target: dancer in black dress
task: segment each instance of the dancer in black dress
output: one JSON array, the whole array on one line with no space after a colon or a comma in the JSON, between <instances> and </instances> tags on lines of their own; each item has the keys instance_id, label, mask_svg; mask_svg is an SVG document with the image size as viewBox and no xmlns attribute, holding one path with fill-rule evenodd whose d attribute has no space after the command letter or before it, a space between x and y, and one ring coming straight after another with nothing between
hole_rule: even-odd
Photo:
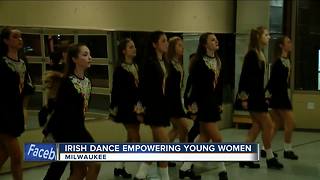
<instances>
[{"instance_id":1,"label":"dancer in black dress","mask_svg":"<svg viewBox=\"0 0 320 180\"><path fill-rule=\"evenodd\" d=\"M242 102L242 107L250 112L250 115L253 122L252 126L248 133L247 137L246 142L254 142L261 129L262 129L262 136L264 147L266 148L267 160L267 164L268 168L278 169L282 169L283 165L274 157L271 146L273 126L273 124L268 112L268 107L266 102L265 93L266 71L265 73L266 59L263 52L263 48L267 45L270 38L269 33L267 29L263 27L259 27L251 30L250 39L249 49L245 57L240 78L239 85L239 93L238 97ZM247 166L250 168L258 168L261 166L252 162L240 162L239 166L242 167Z\"/></svg>"},{"instance_id":2,"label":"dancer in black dress","mask_svg":"<svg viewBox=\"0 0 320 180\"><path fill-rule=\"evenodd\" d=\"M165 55L168 49L168 45L167 38L164 32L156 31L151 33L149 42L145 61L142 68L141 79L140 78L143 105L146 107L144 121L145 124L150 126L152 131L154 142L159 142L164 143L169 142L168 134L165 128L170 125L168 110L167 84L167 79L169 75L169 64L165 59ZM142 163L139 168L137 173L134 179L145 179L149 168L150 163ZM159 162L159 169L160 175L162 180L168 180L170 179L168 171L168 162Z\"/></svg>"},{"instance_id":3,"label":"dancer in black dress","mask_svg":"<svg viewBox=\"0 0 320 180\"><path fill-rule=\"evenodd\" d=\"M173 127L169 133L169 138L172 143L177 136L179 137L179 142L187 142L188 125L186 119L186 115L182 104L181 89L183 85L184 70L182 66L183 50L183 43L181 37L174 37L170 38L167 56L169 62L170 68L170 75L167 81L167 96L169 100L169 114L171 122Z\"/></svg>"},{"instance_id":4,"label":"dancer in black dress","mask_svg":"<svg viewBox=\"0 0 320 180\"><path fill-rule=\"evenodd\" d=\"M221 70L222 70L220 57L219 59L217 52L219 48L219 43L217 37L212 33L205 33L200 36L196 59L191 71L192 85L192 95L198 109L197 115L197 119L200 123L200 136L197 142L208 142L211 140L214 142L222 142L222 138L220 134L218 126L216 122L221 120L220 114L222 111L222 83ZM219 179L222 180L228 179L226 170L224 162L219 162ZM180 169L180 177L184 175L183 169L186 162Z\"/></svg>"},{"instance_id":5,"label":"dancer in black dress","mask_svg":"<svg viewBox=\"0 0 320 180\"><path fill-rule=\"evenodd\" d=\"M270 106L273 110L270 112L271 116L275 123L275 129L273 135L274 136L282 123L284 126L284 158L295 160L299 157L293 152L291 143L292 139L292 135L294 128L295 124L293 119L292 106L288 93L289 86L289 82L291 70L291 65L289 57L289 53L291 52L292 46L291 39L287 36L283 36L277 40L275 47L275 53L269 82L267 88L268 93L271 95L270 102Z\"/></svg>"},{"instance_id":6,"label":"dancer in black dress","mask_svg":"<svg viewBox=\"0 0 320 180\"><path fill-rule=\"evenodd\" d=\"M133 61L133 59L136 55L136 49L133 41L127 38L121 41L118 46L119 56L121 62L120 66L116 67L113 76L113 83L111 97L111 112L114 117L114 121L123 124L127 132L127 142L140 142L140 136L139 132L140 126L140 122L138 118L144 111L140 101L139 92L139 82L138 67ZM131 178L132 175L126 172L124 162L117 162L114 171L114 176L121 176L124 178Z\"/></svg>"},{"instance_id":7,"label":"dancer in black dress","mask_svg":"<svg viewBox=\"0 0 320 180\"><path fill-rule=\"evenodd\" d=\"M18 57L18 52L23 46L23 42L21 36L21 32L17 29L9 27L4 27L1 33L0 52L0 78L2 85L0 89L0 117L1 121L0 130L0 169L9 157L11 162L11 172L14 180L22 180L23 177L22 172L22 157L21 150L18 138L23 132L25 127L23 109L23 94L26 83L26 66L24 61Z\"/></svg>"},{"instance_id":8,"label":"dancer in black dress","mask_svg":"<svg viewBox=\"0 0 320 180\"><path fill-rule=\"evenodd\" d=\"M91 82L84 74L86 69L90 67L91 58L90 51L86 45L81 44L77 44L69 47L67 61L66 72L65 76L62 80L57 95L56 102L56 106L52 115L48 123L47 129L50 134L51 132L56 142L94 142L93 138L85 127L85 113L88 109L88 104L91 91ZM100 168L100 164L95 162L77 162L72 164L72 172L69 179L80 179L86 177L86 179L97 179Z\"/></svg>"}]
</instances>

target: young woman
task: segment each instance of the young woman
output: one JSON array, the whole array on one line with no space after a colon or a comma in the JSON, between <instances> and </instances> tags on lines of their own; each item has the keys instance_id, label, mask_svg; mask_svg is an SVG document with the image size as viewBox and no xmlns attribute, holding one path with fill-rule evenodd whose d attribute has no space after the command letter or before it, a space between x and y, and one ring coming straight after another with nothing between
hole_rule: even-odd
<instances>
[{"instance_id":1,"label":"young woman","mask_svg":"<svg viewBox=\"0 0 320 180\"><path fill-rule=\"evenodd\" d=\"M182 103L181 92L181 88L183 84L184 71L182 66L183 50L183 43L181 37L172 37L169 41L168 51L167 56L169 63L170 71L170 75L167 81L167 96L169 100L169 115L171 118L171 122L173 126L172 130L169 132L169 136L170 142L173 142L176 137L179 136L179 141L183 143L188 141L187 140L188 126L186 121L185 114Z\"/></svg>"},{"instance_id":2,"label":"young woman","mask_svg":"<svg viewBox=\"0 0 320 180\"><path fill-rule=\"evenodd\" d=\"M212 142L222 142L222 138L219 131L218 127L219 126L215 123L221 119L220 114L222 111L222 85L221 70L222 70L220 58L218 56L217 51L219 48L219 43L217 37L212 33L205 33L200 36L197 51L196 59L192 68L191 73L192 83L193 99L198 109L197 115L197 119L200 123L200 136L197 142L208 142L212 139ZM224 162L219 162L219 179L224 180L228 179L226 170Z\"/></svg>"},{"instance_id":3,"label":"young woman","mask_svg":"<svg viewBox=\"0 0 320 180\"><path fill-rule=\"evenodd\" d=\"M123 124L127 132L127 142L140 142L140 136L139 132L140 124L138 117L143 113L143 109L140 101L139 92L139 83L138 66L134 63L133 59L136 55L136 49L133 41L129 38L120 41L118 48L121 65L115 68L113 76L113 82L111 98L111 107L115 122L118 122ZM131 178L131 174L128 174L125 169L124 162L117 162L114 171L114 176L121 176L124 178Z\"/></svg>"},{"instance_id":4,"label":"young woman","mask_svg":"<svg viewBox=\"0 0 320 180\"><path fill-rule=\"evenodd\" d=\"M282 169L283 165L274 157L271 146L273 126L272 121L268 113L268 107L266 102L265 93L266 72L265 68L266 64L266 59L263 52L263 48L268 44L270 37L269 33L267 29L263 27L259 27L251 30L249 48L244 60L241 74L239 84L239 93L238 97L241 101L242 107L250 112L250 115L253 122L252 126L248 133L247 137L246 142L254 142L261 128L262 130L262 136L264 147L266 148L267 164L267 168L278 169ZM259 168L261 165L251 162L240 162L239 166L242 167L247 166L250 168Z\"/></svg>"},{"instance_id":5,"label":"young woman","mask_svg":"<svg viewBox=\"0 0 320 180\"><path fill-rule=\"evenodd\" d=\"M85 113L88 109L88 104L91 91L91 81L85 76L85 72L90 66L91 58L90 51L86 45L81 44L77 44L70 47L68 51L67 65L65 75L61 82L57 95L55 109L48 123L48 132L51 132L56 142L95 142L85 126ZM85 175L86 179L97 179L101 164L92 162L77 162L72 164L72 172L69 179L71 180L76 179L83 179Z\"/></svg>"},{"instance_id":6,"label":"young woman","mask_svg":"<svg viewBox=\"0 0 320 180\"><path fill-rule=\"evenodd\" d=\"M159 142L164 143L169 142L168 134L165 129L170 123L168 112L168 104L169 102L167 98L167 79L169 71L169 65L165 59L165 55L168 49L168 45L167 38L164 32L157 31L152 33L151 33L146 56L145 62L143 66L141 80L141 84L143 105L146 107L144 122L145 124L150 126L152 131L154 142ZM146 179L148 169L150 164L146 163L142 163L139 168L137 173L134 179ZM159 162L159 170L162 180L168 180L170 179L168 171L168 162Z\"/></svg>"},{"instance_id":7,"label":"young woman","mask_svg":"<svg viewBox=\"0 0 320 180\"><path fill-rule=\"evenodd\" d=\"M268 91L271 96L269 105L272 109L271 116L275 123L275 128L273 133L273 137L274 136L279 127L283 124L284 126L284 158L288 159L297 160L298 156L293 152L291 143L292 139L292 135L294 128L294 123L292 109L292 105L288 95L289 81L291 69L290 61L289 57L292 47L291 39L287 36L283 36L277 40L274 53L275 53L269 82L267 88Z\"/></svg>"},{"instance_id":8,"label":"young woman","mask_svg":"<svg viewBox=\"0 0 320 180\"><path fill-rule=\"evenodd\" d=\"M10 156L11 166L11 170L14 180L23 180L22 169L22 160L21 149L19 144L18 137L23 133L24 129L23 98L24 87L27 82L25 81L26 73L26 66L23 60L19 59L18 52L23 46L23 42L21 36L21 32L17 29L9 27L4 27L1 33L0 52L1 53L0 60L0 78L3 85L0 89L0 117L1 121L0 130L0 169Z\"/></svg>"}]
</instances>

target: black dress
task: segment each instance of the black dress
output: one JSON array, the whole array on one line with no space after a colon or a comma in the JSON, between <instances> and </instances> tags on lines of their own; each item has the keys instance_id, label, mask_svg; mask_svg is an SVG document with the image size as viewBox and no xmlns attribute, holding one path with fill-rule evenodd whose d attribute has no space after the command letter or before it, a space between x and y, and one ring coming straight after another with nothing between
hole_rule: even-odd
<instances>
[{"instance_id":1,"label":"black dress","mask_svg":"<svg viewBox=\"0 0 320 180\"><path fill-rule=\"evenodd\" d=\"M8 57L4 57L0 59L0 79L2 86L0 89L0 120L1 125L0 126L0 133L8 134L14 137L18 137L23 133L24 129L24 125L23 102L23 94L21 90L20 91L21 85L21 75L25 74L26 67L22 60L18 61L21 63L22 70L16 70L13 66L9 65L12 60ZM26 81L23 82L26 83ZM16 62L11 62L14 63Z\"/></svg>"},{"instance_id":2,"label":"black dress","mask_svg":"<svg viewBox=\"0 0 320 180\"><path fill-rule=\"evenodd\" d=\"M270 79L267 86L267 90L270 94L271 95L270 102L270 107L274 109L277 109L292 110L292 106L288 93L289 83L288 85L290 70L290 60L288 59L278 58L272 66Z\"/></svg>"},{"instance_id":3,"label":"black dress","mask_svg":"<svg viewBox=\"0 0 320 180\"><path fill-rule=\"evenodd\" d=\"M116 114L114 118L115 122L131 124L140 123L137 119L137 115L134 111L134 107L136 106L139 101L139 79L134 77L133 73L129 72L129 68L136 68L136 72L138 72L137 70L137 66L133 64L131 65L126 64L122 64L122 65L117 67L114 72L113 77L113 83L111 97L111 109L116 109Z\"/></svg>"},{"instance_id":4,"label":"black dress","mask_svg":"<svg viewBox=\"0 0 320 180\"><path fill-rule=\"evenodd\" d=\"M165 73L162 68L159 60L151 58L144 63L142 71L141 80L141 86L142 102L145 107L145 115L144 122L146 125L159 126L169 126L170 122L168 112L168 104L169 102L167 96L167 78L169 71L169 65L166 61L162 61L165 67Z\"/></svg>"},{"instance_id":5,"label":"black dress","mask_svg":"<svg viewBox=\"0 0 320 180\"><path fill-rule=\"evenodd\" d=\"M188 106L192 104L191 94L192 92L192 79L190 75L189 75L187 79L187 82L185 88L184 97L183 95L184 101L184 106L187 110L188 108Z\"/></svg>"},{"instance_id":6,"label":"black dress","mask_svg":"<svg viewBox=\"0 0 320 180\"><path fill-rule=\"evenodd\" d=\"M88 100L90 93L91 89L91 85L90 81L86 78L84 79L80 79L73 75L72 76L66 77L62 80L57 94L56 104L55 109L48 123L47 131L52 134L56 142L94 142L93 138L87 130L85 126L85 117L84 113L86 108L88 104ZM87 84L85 86L81 86L83 81Z\"/></svg>"},{"instance_id":7,"label":"black dress","mask_svg":"<svg viewBox=\"0 0 320 180\"><path fill-rule=\"evenodd\" d=\"M187 80L187 81L183 98L184 98L184 107L188 110L188 106L191 106L194 101L192 98L192 79L190 73L187 79ZM188 142L194 142L195 138L200 134L200 124L198 120L194 120L193 125L191 128L188 133ZM187 114L186 116L191 119L192 117L190 116L195 115L197 114L192 112L188 111Z\"/></svg>"},{"instance_id":8,"label":"black dress","mask_svg":"<svg viewBox=\"0 0 320 180\"><path fill-rule=\"evenodd\" d=\"M221 64L220 60L212 57L205 56L197 59L191 72L192 84L192 98L196 103L198 107L197 120L201 122L215 122L221 120L220 113L220 107L222 104L222 87L221 68Z\"/></svg>"},{"instance_id":9,"label":"black dress","mask_svg":"<svg viewBox=\"0 0 320 180\"><path fill-rule=\"evenodd\" d=\"M175 118L184 117L186 116L185 112L183 108L181 94L181 90L183 74L183 69L181 65L174 61L172 61L168 64L170 64L170 76L168 76L167 83L167 95L169 102L168 106L169 110L169 116Z\"/></svg>"},{"instance_id":10,"label":"black dress","mask_svg":"<svg viewBox=\"0 0 320 180\"><path fill-rule=\"evenodd\" d=\"M246 99L248 102L248 111L251 112L268 112L268 106L266 102L264 86L265 64L265 62L259 59L257 53L253 50L251 50L246 54L242 68L242 71L240 76L239 87L238 91L242 99Z\"/></svg>"}]
</instances>

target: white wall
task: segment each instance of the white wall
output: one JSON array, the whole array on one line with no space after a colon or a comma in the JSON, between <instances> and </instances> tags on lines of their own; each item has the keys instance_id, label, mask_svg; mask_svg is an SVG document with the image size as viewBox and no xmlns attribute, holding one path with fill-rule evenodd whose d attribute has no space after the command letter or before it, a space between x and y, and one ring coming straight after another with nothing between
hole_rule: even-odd
<instances>
[{"instance_id":1,"label":"white wall","mask_svg":"<svg viewBox=\"0 0 320 180\"><path fill-rule=\"evenodd\" d=\"M78 28L83 29L119 30L138 31L152 31L157 30L183 32L232 32L234 23L233 2L229 1L0 1L0 25L43 27Z\"/></svg>"},{"instance_id":2,"label":"white wall","mask_svg":"<svg viewBox=\"0 0 320 180\"><path fill-rule=\"evenodd\" d=\"M239 0L241 1L237 1L237 7L236 28L236 32L242 34L248 34L252 28L254 28L258 26L264 26L268 28L269 27L270 19L270 1L264 0L258 1L260 0Z\"/></svg>"}]
</instances>

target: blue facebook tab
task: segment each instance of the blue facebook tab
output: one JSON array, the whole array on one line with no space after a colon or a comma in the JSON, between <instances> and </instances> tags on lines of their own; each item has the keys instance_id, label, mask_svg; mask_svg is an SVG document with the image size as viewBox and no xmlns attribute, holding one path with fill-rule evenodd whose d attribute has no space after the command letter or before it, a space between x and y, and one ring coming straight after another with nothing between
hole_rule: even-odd
<instances>
[{"instance_id":1,"label":"blue facebook tab","mask_svg":"<svg viewBox=\"0 0 320 180\"><path fill-rule=\"evenodd\" d=\"M24 145L24 160L27 161L55 161L57 158L57 151L56 144L37 143L27 143L25 144Z\"/></svg>"}]
</instances>

